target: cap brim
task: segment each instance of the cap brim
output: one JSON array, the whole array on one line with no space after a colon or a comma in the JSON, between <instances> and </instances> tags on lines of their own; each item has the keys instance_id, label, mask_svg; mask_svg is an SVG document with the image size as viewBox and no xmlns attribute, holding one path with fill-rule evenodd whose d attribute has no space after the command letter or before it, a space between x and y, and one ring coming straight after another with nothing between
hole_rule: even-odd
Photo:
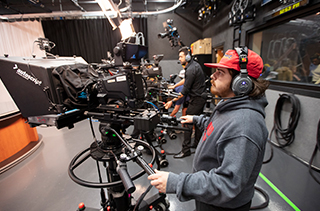
<instances>
[{"instance_id":1,"label":"cap brim","mask_svg":"<svg viewBox=\"0 0 320 211\"><path fill-rule=\"evenodd\" d=\"M230 68L230 67L217 63L204 63L204 65L210 68L216 68L220 67L221 68L228 68L226 69Z\"/></svg>"}]
</instances>

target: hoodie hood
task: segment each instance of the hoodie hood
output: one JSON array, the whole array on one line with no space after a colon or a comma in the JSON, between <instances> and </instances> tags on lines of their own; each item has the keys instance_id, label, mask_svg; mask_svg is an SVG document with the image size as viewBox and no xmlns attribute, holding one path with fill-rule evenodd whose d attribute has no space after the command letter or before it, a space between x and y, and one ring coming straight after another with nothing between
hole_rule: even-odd
<instances>
[{"instance_id":1,"label":"hoodie hood","mask_svg":"<svg viewBox=\"0 0 320 211\"><path fill-rule=\"evenodd\" d=\"M264 109L268 104L268 102L265 96L262 97L258 99L254 99L254 101L251 97L247 96L243 96L241 97L236 97L229 99L220 101L217 105L215 109L215 112L223 112L232 110L243 109L249 109L257 111L259 113L265 118L265 113Z\"/></svg>"}]
</instances>

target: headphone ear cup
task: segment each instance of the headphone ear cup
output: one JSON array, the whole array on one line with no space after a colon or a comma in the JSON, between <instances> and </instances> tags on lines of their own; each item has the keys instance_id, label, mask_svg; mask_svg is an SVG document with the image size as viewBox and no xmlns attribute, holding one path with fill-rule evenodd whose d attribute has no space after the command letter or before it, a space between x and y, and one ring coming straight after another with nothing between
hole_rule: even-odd
<instances>
[{"instance_id":1,"label":"headphone ear cup","mask_svg":"<svg viewBox=\"0 0 320 211\"><path fill-rule=\"evenodd\" d=\"M241 95L245 95L249 94L249 93L252 89L253 85L252 84L252 80L247 76L241 76L241 74L237 76L236 76L233 81L232 84L232 90L235 94L237 96Z\"/></svg>"},{"instance_id":2,"label":"headphone ear cup","mask_svg":"<svg viewBox=\"0 0 320 211\"><path fill-rule=\"evenodd\" d=\"M190 62L191 60L191 55L188 53L185 58L187 62Z\"/></svg>"}]
</instances>

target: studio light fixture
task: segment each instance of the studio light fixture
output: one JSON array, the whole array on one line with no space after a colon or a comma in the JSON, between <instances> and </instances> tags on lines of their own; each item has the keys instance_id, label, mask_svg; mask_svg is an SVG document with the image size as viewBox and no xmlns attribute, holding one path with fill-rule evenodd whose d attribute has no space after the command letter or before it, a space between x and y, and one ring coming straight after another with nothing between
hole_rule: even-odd
<instances>
[{"instance_id":1,"label":"studio light fixture","mask_svg":"<svg viewBox=\"0 0 320 211\"><path fill-rule=\"evenodd\" d=\"M135 35L135 31L133 26L132 23L132 19L130 18L131 19L127 19L123 20L119 26L120 31L122 36L122 40L124 40Z\"/></svg>"},{"instance_id":2,"label":"studio light fixture","mask_svg":"<svg viewBox=\"0 0 320 211\"><path fill-rule=\"evenodd\" d=\"M123 20L121 18L121 14L119 9L117 5L116 6L112 0L96 0L98 3L105 16L107 17L114 30L117 28L119 28L122 36L122 40L124 40L130 37L135 35L135 31L132 24L132 19L130 18Z\"/></svg>"}]
</instances>

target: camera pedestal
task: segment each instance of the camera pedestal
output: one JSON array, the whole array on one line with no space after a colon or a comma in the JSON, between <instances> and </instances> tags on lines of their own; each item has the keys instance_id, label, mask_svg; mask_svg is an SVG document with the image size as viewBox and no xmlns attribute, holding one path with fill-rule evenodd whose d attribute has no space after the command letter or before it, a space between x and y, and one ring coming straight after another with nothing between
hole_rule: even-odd
<instances>
[{"instance_id":1,"label":"camera pedestal","mask_svg":"<svg viewBox=\"0 0 320 211\"><path fill-rule=\"evenodd\" d=\"M93 188L100 188L101 203L102 209L100 210L141 210L150 210L150 206L154 207L157 210L162 211L168 210L169 204L165 198L167 195L159 193L144 201L144 197L151 187L137 200L136 204L132 204L132 198L131 193L135 192L135 187L132 181L140 177L146 173L150 175L154 173L154 170L150 167L156 161L156 154L154 148L150 146L147 142L139 140L134 140L129 136L119 135L121 130L125 127L123 123L115 122L108 120L101 120L108 116L103 116L99 114L100 123L99 128L101 135L101 141L98 141L93 134L95 140L88 149L81 152L73 158L69 166L69 175L73 181L83 186ZM75 175L74 170L90 157L96 160L99 176L99 183L89 182L79 178ZM126 162L130 161L135 161L143 170L133 175L128 175ZM149 165L142 157L140 146L147 147L152 153L152 159ZM102 182L99 163L102 162L107 174L107 182ZM108 197L105 196L104 188L107 188Z\"/></svg>"}]
</instances>

